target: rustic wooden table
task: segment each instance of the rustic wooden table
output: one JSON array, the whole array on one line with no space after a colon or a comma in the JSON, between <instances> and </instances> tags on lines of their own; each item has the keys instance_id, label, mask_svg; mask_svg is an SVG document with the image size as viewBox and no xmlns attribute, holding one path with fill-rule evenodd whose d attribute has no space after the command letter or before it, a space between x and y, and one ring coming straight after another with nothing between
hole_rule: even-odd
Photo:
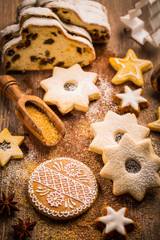
<instances>
[{"instance_id":1,"label":"rustic wooden table","mask_svg":"<svg viewBox=\"0 0 160 240\"><path fill-rule=\"evenodd\" d=\"M134 230L128 234L128 239L133 240L156 240L160 239L160 189L150 191L146 196L143 201L139 202L135 201L131 196L127 195L116 197L112 194L112 183L108 180L101 178L99 173L103 165L101 156L95 153L89 152L88 147L92 140L90 132L90 124L97 121L103 120L105 113L109 110L117 111L117 106L113 102L113 95L119 91L120 87L113 86L110 81L115 72L109 65L108 60L110 56L124 57L128 49L131 47L140 58L148 59L153 62L154 68L160 61L160 49L155 49L147 44L145 46L141 46L130 38L130 32L124 30L124 25L119 21L120 16L125 15L129 9L133 8L136 1L132 0L111 0L98 0L107 7L112 31L112 37L107 45L96 46L97 57L94 63L84 69L87 71L95 71L98 75L98 80L97 85L102 94L101 99L90 104L89 112L85 113L74 111L63 117L58 112L56 108L51 107L62 119L67 130L67 136L55 147L49 148L42 146L39 142L17 119L14 113L15 104L9 100L2 97L0 99L0 131L7 127L13 135L23 135L25 139L21 148L24 153L24 158L19 160L10 160L6 167L0 169L0 190L8 193L15 192L18 207L22 210L9 217L1 215L0 220L0 239L5 240L9 240L13 239L13 230L11 226L16 223L18 217L25 218L30 217L32 221L37 221L37 225L32 232L32 239L37 240L48 240L52 239L57 240L95 240L102 239L101 232L93 224L93 220L100 216L104 206L109 205L117 210L124 206L128 208L129 212L129 217L134 220L137 224ZM32 206L29 200L27 192L27 185L30 174L36 166L45 160L59 156L60 157L65 156L77 159L87 164L95 174L99 187L99 192L97 200L90 210L78 218L65 222L60 222L51 220L37 212ZM51 71L38 71L36 72L18 73L10 74L17 79L17 81L22 91L27 94L37 95L42 98L44 93L39 84L41 80L51 76ZM160 97L156 95L150 84L150 77L153 69L144 74L144 96L149 100L150 104L149 108L141 111L138 122L144 126L156 119L156 112L160 103ZM0 0L0 30L9 25L14 23L16 18L16 10L21 0ZM150 135L155 152L160 156L160 134L152 132ZM144 16L147 20L147 12L144 8ZM4 73L1 66L1 74L5 74Z\"/></svg>"}]
</instances>

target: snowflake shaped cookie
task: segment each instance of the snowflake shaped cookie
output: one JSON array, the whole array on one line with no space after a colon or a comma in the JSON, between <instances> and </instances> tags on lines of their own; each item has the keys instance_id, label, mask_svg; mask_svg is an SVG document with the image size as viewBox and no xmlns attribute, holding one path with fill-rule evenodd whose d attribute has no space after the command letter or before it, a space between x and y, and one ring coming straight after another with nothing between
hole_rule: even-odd
<instances>
[{"instance_id":1,"label":"snowflake shaped cookie","mask_svg":"<svg viewBox=\"0 0 160 240\"><path fill-rule=\"evenodd\" d=\"M148 126L152 131L156 131L160 132L160 106L158 109L158 115L157 113L158 117L158 120L148 124Z\"/></svg>"},{"instance_id":2,"label":"snowflake shaped cookie","mask_svg":"<svg viewBox=\"0 0 160 240\"><path fill-rule=\"evenodd\" d=\"M138 59L136 55L133 50L129 49L125 57L123 58L115 58L111 57L109 60L110 63L115 70L118 71L117 73L112 80L112 84L113 82L116 86L117 85L121 84L127 81L131 81L132 82L136 85L140 87L144 86L143 85L143 78L142 73L148 71L151 67L152 69L152 62L148 60Z\"/></svg>"},{"instance_id":3,"label":"snowflake shaped cookie","mask_svg":"<svg viewBox=\"0 0 160 240\"><path fill-rule=\"evenodd\" d=\"M150 138L143 140L139 141L138 143L133 140L128 134L125 134L120 143L119 146L108 148L104 151L103 158L105 165L102 169L100 173L101 176L113 181L113 193L116 195L120 195L126 193L131 194L136 200L141 201L144 197L147 189L160 186L160 177L158 173L160 169L160 158L154 153L151 142Z\"/></svg>"},{"instance_id":4,"label":"snowflake shaped cookie","mask_svg":"<svg viewBox=\"0 0 160 240\"><path fill-rule=\"evenodd\" d=\"M102 217L97 218L95 221L96 224L99 225L103 224L105 227L103 231L103 235L106 237L111 234L113 235L114 231L115 232L125 237L126 235L126 231L125 226L133 225L134 224L133 220L130 219L125 216L127 211L127 209L126 208L122 208L118 211L117 212L112 208L108 206L104 208L106 209L107 215Z\"/></svg>"},{"instance_id":5,"label":"snowflake shaped cookie","mask_svg":"<svg viewBox=\"0 0 160 240\"><path fill-rule=\"evenodd\" d=\"M23 143L24 137L22 136L12 136L8 130L8 129L5 128L0 134L0 164L3 168L6 165L11 158L14 159L23 158L23 154L20 148L18 147Z\"/></svg>"},{"instance_id":6,"label":"snowflake shaped cookie","mask_svg":"<svg viewBox=\"0 0 160 240\"><path fill-rule=\"evenodd\" d=\"M150 131L149 128L147 128L138 124L136 116L134 114L128 113L122 116L111 111L108 111L103 122L99 122L91 124L91 131L94 136L95 137L90 145L90 150L97 153L102 154L104 149L111 146L115 146L118 144L122 137L125 133L129 133L134 139L139 140L147 137Z\"/></svg>"},{"instance_id":7,"label":"snowflake shaped cookie","mask_svg":"<svg viewBox=\"0 0 160 240\"><path fill-rule=\"evenodd\" d=\"M84 72L80 66L80 65L76 64L75 65L67 69L56 67L54 69L53 75L52 77L42 81L40 83L42 87L46 92L43 99L46 103L52 105L56 105L61 113L63 114L67 114L69 112L74 108L77 110L86 112L88 109L89 101L92 100L98 99L100 96L100 92L98 88L96 87L94 83L95 83L97 79L97 75L96 73L88 72Z\"/></svg>"},{"instance_id":8,"label":"snowflake shaped cookie","mask_svg":"<svg viewBox=\"0 0 160 240\"><path fill-rule=\"evenodd\" d=\"M128 112L135 113L136 116L138 117L140 113L140 107L143 108L145 108L149 106L149 102L143 97L142 96L143 92L141 88L137 89L138 90L133 90L131 89L127 86L125 86L122 92L123 93L116 94L113 99L118 105L119 103L119 111L120 113L124 113Z\"/></svg>"}]
</instances>

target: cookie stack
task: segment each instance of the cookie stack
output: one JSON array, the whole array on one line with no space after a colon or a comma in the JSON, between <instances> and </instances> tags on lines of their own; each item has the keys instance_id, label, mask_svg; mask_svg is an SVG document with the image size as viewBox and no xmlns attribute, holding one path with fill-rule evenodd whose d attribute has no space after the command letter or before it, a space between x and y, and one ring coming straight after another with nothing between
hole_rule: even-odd
<instances>
[{"instance_id":1,"label":"cookie stack","mask_svg":"<svg viewBox=\"0 0 160 240\"><path fill-rule=\"evenodd\" d=\"M6 70L18 71L31 70L40 70L53 69L54 66L69 67L77 63L78 63L82 66L90 65L95 59L95 51L92 42L103 43L109 39L110 35L110 27L108 21L106 9L99 3L91 1L81 1L77 0L63 1L45 1L25 0L20 5L18 9L18 23L7 27L1 31L0 36L3 63Z\"/></svg>"},{"instance_id":2,"label":"cookie stack","mask_svg":"<svg viewBox=\"0 0 160 240\"><path fill-rule=\"evenodd\" d=\"M91 127L92 132L95 137L90 146L90 150L97 153L102 154L103 161L105 165L102 169L100 173L101 176L113 180L113 193L116 195L120 195L126 193L131 194L136 200L140 201L144 198L147 188L160 187L160 179L158 173L160 169L160 158L154 153L152 145L150 138L146 138L149 134L149 128L137 124L137 120L134 114L128 113L122 116L115 113L110 110L106 115L104 121L102 122L92 124Z\"/></svg>"}]
</instances>

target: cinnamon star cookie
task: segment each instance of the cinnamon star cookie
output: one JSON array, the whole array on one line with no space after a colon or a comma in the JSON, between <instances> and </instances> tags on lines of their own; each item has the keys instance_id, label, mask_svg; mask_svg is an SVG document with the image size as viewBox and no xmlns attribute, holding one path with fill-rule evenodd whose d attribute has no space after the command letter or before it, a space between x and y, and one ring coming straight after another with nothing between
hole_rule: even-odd
<instances>
[{"instance_id":1,"label":"cinnamon star cookie","mask_svg":"<svg viewBox=\"0 0 160 240\"><path fill-rule=\"evenodd\" d=\"M98 192L96 180L93 174L89 168L83 163L73 159L64 157L62 158L58 158L47 161L41 164L35 169L30 178L29 183L29 196L32 203L35 208L40 212L48 217L56 219L63 220L79 216L81 214L91 207L95 200Z\"/></svg>"},{"instance_id":2,"label":"cinnamon star cookie","mask_svg":"<svg viewBox=\"0 0 160 240\"><path fill-rule=\"evenodd\" d=\"M95 221L96 224L100 226L104 227L104 229L102 235L108 239L108 237L112 237L113 235L117 235L117 237L122 236L125 238L126 238L126 231L125 227L127 227L134 224L133 220L130 219L125 216L127 211L127 210L125 207L120 209L120 210L116 212L114 209L108 206L104 208L107 213L107 215L102 217L97 218ZM118 237L117 239L119 239Z\"/></svg>"},{"instance_id":3,"label":"cinnamon star cookie","mask_svg":"<svg viewBox=\"0 0 160 240\"><path fill-rule=\"evenodd\" d=\"M100 97L100 93L99 89L95 86L95 84L97 80L97 74L92 72L86 72L81 68L79 64L75 64L75 65L67 69L62 68L58 67L55 67L53 72L53 76L45 80L41 81L40 85L46 92L43 99L47 104L52 105L56 105L61 113L63 114L67 114L69 112L74 108L77 110L87 112L89 103L89 101L97 99Z\"/></svg>"},{"instance_id":4,"label":"cinnamon star cookie","mask_svg":"<svg viewBox=\"0 0 160 240\"><path fill-rule=\"evenodd\" d=\"M137 117L139 116L140 112L140 108L145 108L149 106L149 102L143 96L142 98L143 91L141 88L134 90L133 90L127 86L125 86L122 91L121 93L115 95L113 99L114 102L118 104L119 104L119 112L122 114L128 112L134 113Z\"/></svg>"},{"instance_id":5,"label":"cinnamon star cookie","mask_svg":"<svg viewBox=\"0 0 160 240\"><path fill-rule=\"evenodd\" d=\"M122 194L127 193L131 194L136 200L141 201L144 197L147 189L155 187L160 187L160 178L159 174L160 168L160 158L154 153L150 138L136 142L126 133L120 142L119 146L113 147L108 148L104 150L103 159L105 165L102 169L100 173L101 176L113 181L113 193L118 196Z\"/></svg>"}]
</instances>

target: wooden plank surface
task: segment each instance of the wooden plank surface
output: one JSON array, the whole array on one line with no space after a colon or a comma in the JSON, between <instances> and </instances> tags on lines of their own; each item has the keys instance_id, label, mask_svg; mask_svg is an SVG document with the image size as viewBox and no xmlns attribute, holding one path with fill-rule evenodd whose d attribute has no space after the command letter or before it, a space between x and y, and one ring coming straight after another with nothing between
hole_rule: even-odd
<instances>
[{"instance_id":1,"label":"wooden plank surface","mask_svg":"<svg viewBox=\"0 0 160 240\"><path fill-rule=\"evenodd\" d=\"M17 119L14 113L15 104L9 100L0 97L0 130L7 127L13 135L22 135L26 137L21 148L24 153L24 159L18 160L11 160L6 167L0 170L0 190L8 193L15 192L18 206L21 210L10 217L0 216L0 239L5 240L11 240L13 231L11 225L15 224L17 217L25 218L30 217L32 221L37 221L37 225L32 233L32 239L37 240L82 240L97 240L103 239L100 232L93 224L93 220L100 216L102 212L102 208L109 205L117 210L124 206L128 208L129 212L129 217L134 220L137 224L134 230L128 234L128 239L133 240L156 240L160 239L160 206L159 202L160 198L160 189L150 191L146 196L142 202L135 201L131 196L127 195L116 197L112 194L112 183L108 180L101 178L99 173L103 165L101 156L95 153L89 152L88 147L92 140L90 132L90 124L94 122L103 120L105 113L109 110L117 111L117 106L112 101L113 95L119 91L120 87L113 86L110 81L115 72L109 64L108 60L110 56L124 57L128 49L131 47L140 58L148 59L152 61L154 66L152 70L144 74L144 96L149 100L150 104L149 108L141 111L138 122L146 127L149 122L156 120L156 112L160 103L160 98L153 90L150 83L150 77L154 68L160 61L160 50L155 49L147 44L145 46L141 46L130 38L130 32L124 30L124 26L119 19L121 15L125 15L129 9L133 8L136 1L132 0L111 0L98 0L107 7L112 32L112 36L108 44L104 45L96 46L97 57L94 63L84 69L87 71L92 71L98 73L98 80L97 85L102 94L102 98L90 104L89 112L85 113L74 111L62 117L55 107L51 107L62 119L67 130L67 134L64 140L55 147L49 148L42 146L39 142ZM34 209L29 201L27 190L27 185L30 174L38 164L48 159L61 156L71 157L80 160L88 165L94 173L97 179L99 187L99 192L97 200L90 210L78 218L65 222L60 222L51 220L40 214ZM44 93L39 84L41 80L51 76L51 71L36 71L38 72L16 73L11 75L16 78L22 91L26 94L38 95L42 98ZM0 30L16 21L16 10L21 0L0 0ZM155 152L160 156L160 135L157 133L150 134ZM147 18L147 11L145 11L144 18ZM1 68L1 74L4 74L2 67Z\"/></svg>"}]
</instances>

